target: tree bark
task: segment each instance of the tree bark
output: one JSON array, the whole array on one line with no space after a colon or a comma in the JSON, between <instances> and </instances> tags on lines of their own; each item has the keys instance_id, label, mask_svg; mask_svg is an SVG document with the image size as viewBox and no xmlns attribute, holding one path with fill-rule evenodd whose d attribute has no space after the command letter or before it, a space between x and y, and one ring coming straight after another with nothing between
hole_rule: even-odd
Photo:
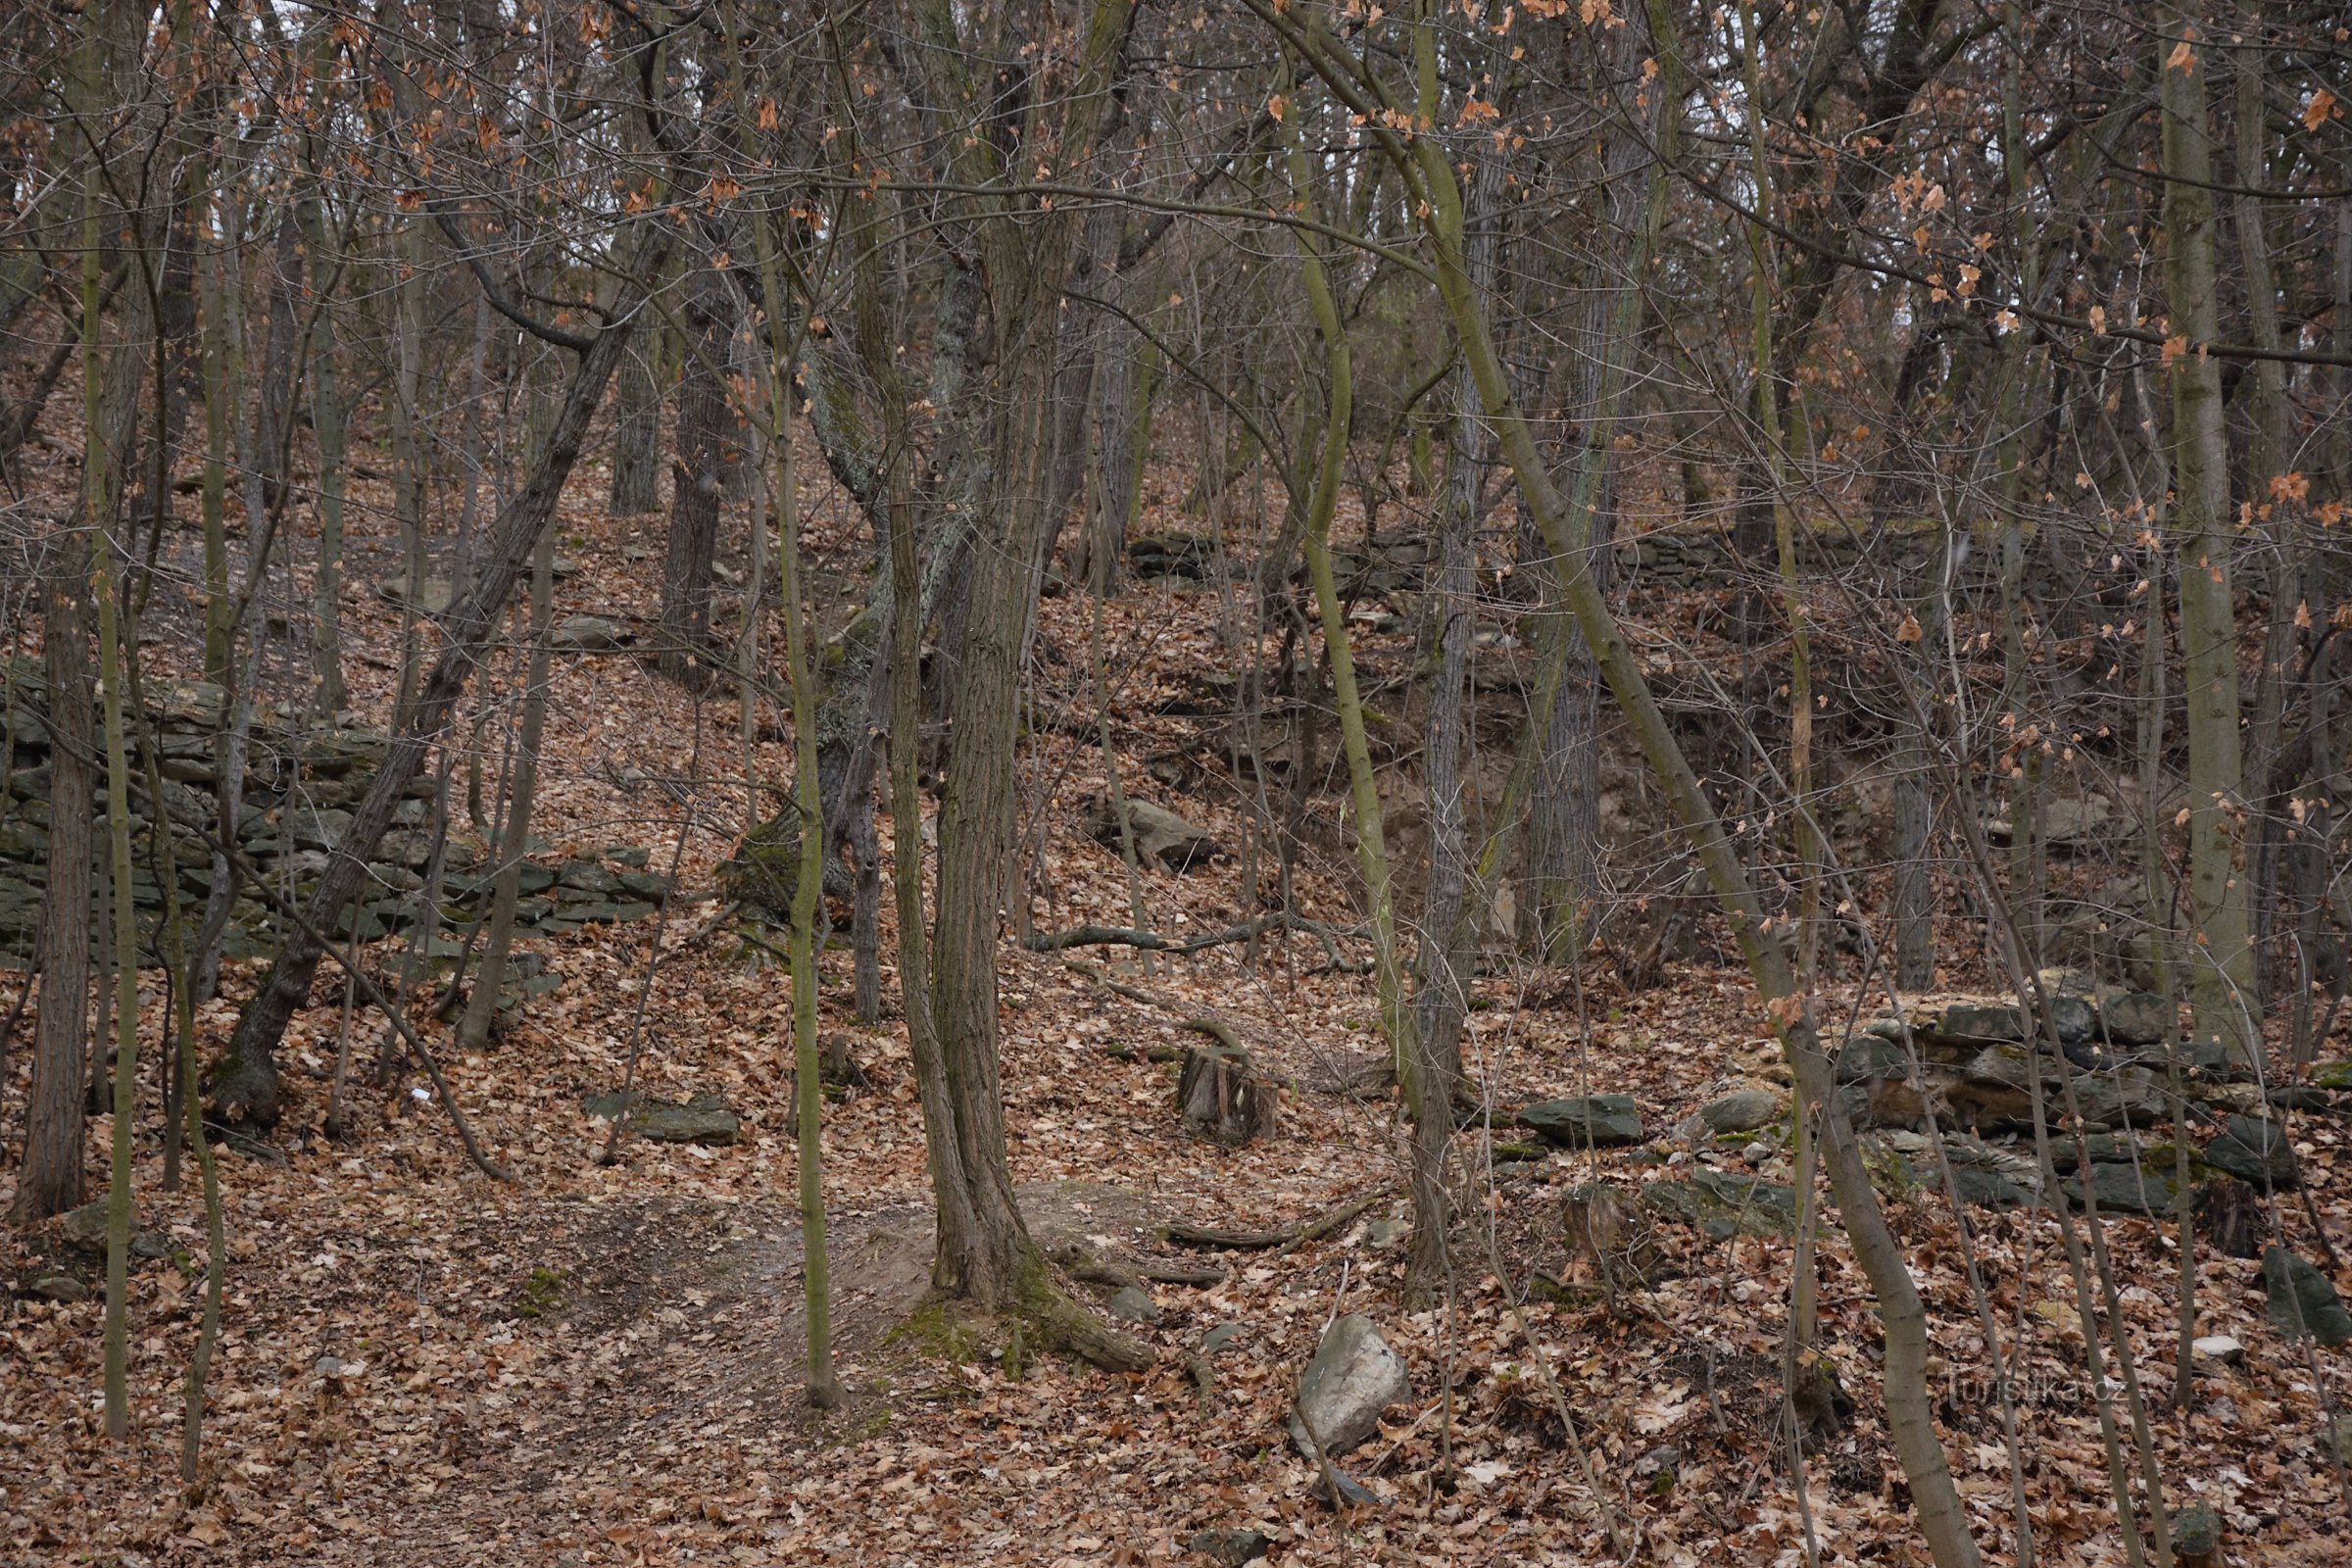
<instances>
[{"instance_id":1,"label":"tree bark","mask_svg":"<svg viewBox=\"0 0 2352 1568\"><path fill-rule=\"evenodd\" d=\"M624 358L618 373L616 418L608 512L614 515L634 515L658 511L661 394L657 369L662 334L656 331L641 334Z\"/></svg>"},{"instance_id":2,"label":"tree bark","mask_svg":"<svg viewBox=\"0 0 2352 1568\"><path fill-rule=\"evenodd\" d=\"M48 693L46 719L51 734L51 819L40 959L41 991L26 1114L26 1137L10 1218L21 1225L72 1210L84 1200L84 1078L88 1049L93 876L94 722L90 702L86 586L79 537L70 534L55 540L44 612L44 653Z\"/></svg>"},{"instance_id":3,"label":"tree bark","mask_svg":"<svg viewBox=\"0 0 2352 1568\"><path fill-rule=\"evenodd\" d=\"M714 559L724 484L725 453L731 443L735 416L729 406L723 377L730 359L732 304L722 278L707 267L698 269L687 317L693 331L681 380L670 518L664 560L657 666L668 678L685 681L710 657L710 617Z\"/></svg>"},{"instance_id":4,"label":"tree bark","mask_svg":"<svg viewBox=\"0 0 2352 1568\"><path fill-rule=\"evenodd\" d=\"M2260 1048L2259 1016L2248 929L2247 866L2244 861L2236 631L2231 587L2229 449L2220 364L2207 350L2221 338L2213 165L2203 54L2219 44L2209 18L2167 4L2158 40L2165 193L2166 281L2172 315L2166 352L2172 388L2176 490L2171 531L2177 554L2188 753L2187 854L2192 921L2189 998L2198 1045L2217 1045L2231 1060L2251 1061Z\"/></svg>"}]
</instances>

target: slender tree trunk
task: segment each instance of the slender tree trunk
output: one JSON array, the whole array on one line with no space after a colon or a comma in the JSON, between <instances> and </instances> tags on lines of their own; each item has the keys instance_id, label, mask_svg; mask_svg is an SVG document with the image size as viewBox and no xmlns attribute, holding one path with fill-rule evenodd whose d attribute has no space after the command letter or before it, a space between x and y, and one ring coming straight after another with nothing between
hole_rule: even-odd
<instances>
[{"instance_id":1,"label":"slender tree trunk","mask_svg":"<svg viewBox=\"0 0 2352 1568\"><path fill-rule=\"evenodd\" d=\"M1351 432L1352 369L1348 338L1313 238L1297 232L1301 280L1323 352L1328 381L1321 451L1305 512L1304 546L1312 590L1324 639L1350 785L1354 838L1374 950L1375 976L1385 1042L1403 1090L1409 1125L1408 1191L1413 1216L1406 1267L1405 1298L1418 1308L1436 1300L1449 1272L1445 1168L1452 1128L1449 1080L1433 1065L1405 1000L1382 807L1369 754L1364 712L1330 550L1330 530ZM1294 204L1309 216L1314 211L1312 171L1296 122L1289 127L1288 164Z\"/></svg>"},{"instance_id":2,"label":"slender tree trunk","mask_svg":"<svg viewBox=\"0 0 2352 1568\"><path fill-rule=\"evenodd\" d=\"M86 573L82 539L70 534L55 540L44 615L48 727L51 733L51 821L40 957L41 983L24 1155L10 1216L18 1223L35 1222L76 1207L84 1200L84 1080L88 1052L94 849L92 811L96 783L89 760L95 754L87 650Z\"/></svg>"},{"instance_id":3,"label":"slender tree trunk","mask_svg":"<svg viewBox=\"0 0 2352 1568\"><path fill-rule=\"evenodd\" d=\"M1680 104L1669 87L1609 115L1598 148L1599 174L1608 223L1583 291L1582 348L1573 361L1573 409L1579 431L1573 500L1587 517L1587 566L1605 595L1614 575L1618 465L1614 435L1624 424L1625 384L1644 309L1645 276L1662 214L1655 171L1647 181L1639 176L1643 165L1670 159L1679 134ZM1575 962L1591 931L1599 885L1599 724L1603 687L1597 669L1577 639L1564 637L1559 646L1566 662L1544 734L1541 780L1531 799L1527 917L1541 953L1550 962ZM1670 42L1661 51L1655 22L1637 5L1621 25L1591 28L1595 75L1617 84L1637 74L1647 52L1677 58ZM1566 566L1547 560L1537 578L1549 589ZM1475 246L1478 223L1465 217L1465 246ZM1475 396L1465 370L1462 385Z\"/></svg>"},{"instance_id":4,"label":"slender tree trunk","mask_svg":"<svg viewBox=\"0 0 2352 1568\"><path fill-rule=\"evenodd\" d=\"M1463 918L1470 881L1467 793L1463 770L1470 650L1476 612L1474 573L1478 510L1490 449L1474 387L1466 372L1457 370L1446 488L1442 512L1436 595L1436 658L1425 735L1425 776L1431 825L1429 877L1414 982L1415 1031L1438 1070L1447 1113L1460 1076L1460 1035L1467 1012L1470 966L1476 952L1474 932ZM1501 189L1501 160L1476 154L1465 223L1470 285L1484 297L1492 291L1498 246L1493 228Z\"/></svg>"},{"instance_id":5,"label":"slender tree trunk","mask_svg":"<svg viewBox=\"0 0 2352 1568\"><path fill-rule=\"evenodd\" d=\"M662 343L661 332L642 333L623 361L618 376L616 421L608 511L614 515L634 515L658 511L661 394L657 368Z\"/></svg>"},{"instance_id":6,"label":"slender tree trunk","mask_svg":"<svg viewBox=\"0 0 2352 1568\"><path fill-rule=\"evenodd\" d=\"M519 895L520 865L527 853L536 790L537 761L543 736L550 664L550 623L552 616L554 531L544 531L534 550L530 597L529 651L519 737L512 772L507 809L498 844L498 870L481 958L459 1030L460 1049L478 1050L488 1039L498 1010L514 936Z\"/></svg>"},{"instance_id":7,"label":"slender tree trunk","mask_svg":"<svg viewBox=\"0 0 2352 1568\"><path fill-rule=\"evenodd\" d=\"M133 1202L133 1127L136 1117L137 979L138 957L130 836L130 772L127 760L122 690L126 664L116 589L116 553L102 529L92 531L90 573L97 610L108 791L108 830L113 890L113 946L115 981L115 1058L107 1239L107 1277L104 1336L105 1423L108 1435L118 1440L128 1436L127 1352L127 1272Z\"/></svg>"},{"instance_id":8,"label":"slender tree trunk","mask_svg":"<svg viewBox=\"0 0 2352 1568\"><path fill-rule=\"evenodd\" d=\"M2218 1047L2230 1060L2251 1061L2260 1048L2259 1014L2248 930L2248 875L2243 843L2236 628L2231 589L2229 450L2220 364L2207 350L2221 338L2213 161L2202 54L2219 44L2209 19L2167 3L2158 39L2165 184L2166 283L2172 312L2166 356L2172 385L2176 489L2172 535L2177 550L2188 752L2187 853L2192 918L2190 1003L2199 1047Z\"/></svg>"},{"instance_id":9,"label":"slender tree trunk","mask_svg":"<svg viewBox=\"0 0 2352 1568\"><path fill-rule=\"evenodd\" d=\"M295 298L301 290L300 226L291 209L282 214L267 269L266 335L258 387L254 428L260 487L251 504L260 509L277 508L286 484L299 332Z\"/></svg>"},{"instance_id":10,"label":"slender tree trunk","mask_svg":"<svg viewBox=\"0 0 2352 1568\"><path fill-rule=\"evenodd\" d=\"M336 356L338 347L333 311L322 302L313 332L312 407L319 468L318 498L318 545L313 581L312 656L317 707L323 715L339 712L348 705L341 665L340 620L348 420L350 411L343 394ZM322 297L333 285L320 236L314 236L312 257L317 288ZM410 584L412 596L421 585Z\"/></svg>"},{"instance_id":11,"label":"slender tree trunk","mask_svg":"<svg viewBox=\"0 0 2352 1568\"><path fill-rule=\"evenodd\" d=\"M2270 569L2268 616L2251 723L2246 738L2257 828L2251 850L2250 940L2255 954L2270 959L2252 966L2262 996L2292 994L2302 955L2294 944L2278 942L2278 915L2287 793L2295 782L2280 766L2283 720L2295 643L2294 609L2304 598L2303 545L2296 510L2271 488L2291 463L2283 366L2265 360L2249 368L2254 386L2252 430L2239 492L2268 522ZM2268 122L2263 50L2252 42L2232 52L2235 81L2236 171L2240 191L2233 202L2250 338L2259 349L2276 351L2280 345L2277 277L2262 200L2252 192L2268 183Z\"/></svg>"},{"instance_id":12,"label":"slender tree trunk","mask_svg":"<svg viewBox=\"0 0 2352 1568\"><path fill-rule=\"evenodd\" d=\"M692 293L689 319L693 330L679 394L676 458L661 604L661 642L656 664L669 678L686 681L710 656L710 617L714 559L724 479L724 456L734 418L723 380L731 344L731 303L723 282L710 268L701 268Z\"/></svg>"}]
</instances>

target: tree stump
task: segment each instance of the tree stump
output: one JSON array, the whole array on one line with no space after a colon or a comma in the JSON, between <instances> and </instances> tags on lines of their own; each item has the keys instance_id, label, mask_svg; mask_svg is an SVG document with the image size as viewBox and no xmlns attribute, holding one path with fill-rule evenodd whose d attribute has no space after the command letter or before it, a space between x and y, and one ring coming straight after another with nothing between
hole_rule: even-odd
<instances>
[{"instance_id":1,"label":"tree stump","mask_svg":"<svg viewBox=\"0 0 2352 1568\"><path fill-rule=\"evenodd\" d=\"M1247 1051L1236 1044L1221 1043L1189 1048L1181 1069L1176 1099L1184 1125L1195 1134L1235 1148L1274 1131L1277 1113L1277 1089L1254 1076Z\"/></svg>"},{"instance_id":2,"label":"tree stump","mask_svg":"<svg viewBox=\"0 0 2352 1568\"><path fill-rule=\"evenodd\" d=\"M2260 1194L2243 1182L2222 1177L2199 1193L2195 1206L2196 1227L2216 1250L2230 1257L2253 1258L2262 1255L2271 1228Z\"/></svg>"}]
</instances>

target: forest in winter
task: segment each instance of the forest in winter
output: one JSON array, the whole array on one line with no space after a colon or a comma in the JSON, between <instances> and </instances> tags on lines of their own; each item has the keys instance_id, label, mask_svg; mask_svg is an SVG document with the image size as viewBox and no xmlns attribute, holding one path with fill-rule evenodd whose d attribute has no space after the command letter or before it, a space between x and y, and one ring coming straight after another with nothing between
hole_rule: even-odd
<instances>
[{"instance_id":1,"label":"forest in winter","mask_svg":"<svg viewBox=\"0 0 2352 1568\"><path fill-rule=\"evenodd\" d=\"M0 21L0 1559L28 1565L1334 1564L2337 1565L2352 1552L2352 11L2282 0L20 0Z\"/></svg>"}]
</instances>

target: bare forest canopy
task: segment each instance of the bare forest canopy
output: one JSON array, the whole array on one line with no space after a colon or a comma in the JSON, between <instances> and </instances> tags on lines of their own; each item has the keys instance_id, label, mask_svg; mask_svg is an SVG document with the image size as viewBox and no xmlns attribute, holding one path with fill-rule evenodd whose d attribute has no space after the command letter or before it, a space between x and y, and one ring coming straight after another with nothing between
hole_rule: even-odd
<instances>
[{"instance_id":1,"label":"bare forest canopy","mask_svg":"<svg viewBox=\"0 0 2352 1568\"><path fill-rule=\"evenodd\" d=\"M2299 2L1047 0L388 0L372 5L23 0L0 10L0 1532L22 1561L1033 1562L2339 1562L2352 1550L2351 1030L2352 17Z\"/></svg>"}]
</instances>

